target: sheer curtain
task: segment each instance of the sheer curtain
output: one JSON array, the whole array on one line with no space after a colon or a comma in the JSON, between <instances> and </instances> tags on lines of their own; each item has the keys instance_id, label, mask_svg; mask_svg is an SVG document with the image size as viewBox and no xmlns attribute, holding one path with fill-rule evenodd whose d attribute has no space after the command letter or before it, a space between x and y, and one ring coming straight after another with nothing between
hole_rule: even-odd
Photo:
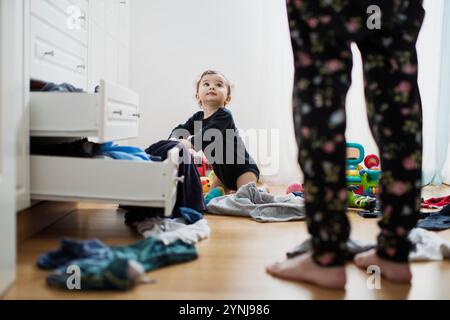
<instances>
[{"instance_id":1,"label":"sheer curtain","mask_svg":"<svg viewBox=\"0 0 450 320\"><path fill-rule=\"evenodd\" d=\"M423 122L424 149L423 164L423 184L440 184L444 181L450 182L450 152L449 148L450 108L450 0L425 0L424 5L426 15L417 45L419 64L419 84L422 100L424 117ZM346 104L347 120L347 130L346 134L347 140L362 143L368 153L378 154L378 150L369 130L363 89L363 78L360 53L354 44L352 48L353 58L352 85L349 91Z\"/></svg>"},{"instance_id":2,"label":"sheer curtain","mask_svg":"<svg viewBox=\"0 0 450 320\"><path fill-rule=\"evenodd\" d=\"M442 76L444 72L442 63L445 59L442 50L444 46L443 21L444 2L449 2L442 0L425 0L424 5L426 12L425 19L417 45L419 64L419 83L422 99L424 119L423 128L424 141L423 156L423 184L434 184L438 185L442 183L442 171L447 152L448 138L448 121L445 125L445 119L448 119L448 108L443 105L443 97L444 91L448 93L449 90L442 87Z\"/></svg>"},{"instance_id":3,"label":"sheer curtain","mask_svg":"<svg viewBox=\"0 0 450 320\"><path fill-rule=\"evenodd\" d=\"M440 143L442 147L437 164L438 173L441 174L442 180L445 184L450 184L450 1L446 0L444 5L443 16L444 18L442 32L442 53L441 72L440 95L440 108L442 111L442 120L437 134L442 140L437 143L438 150Z\"/></svg>"}]
</instances>

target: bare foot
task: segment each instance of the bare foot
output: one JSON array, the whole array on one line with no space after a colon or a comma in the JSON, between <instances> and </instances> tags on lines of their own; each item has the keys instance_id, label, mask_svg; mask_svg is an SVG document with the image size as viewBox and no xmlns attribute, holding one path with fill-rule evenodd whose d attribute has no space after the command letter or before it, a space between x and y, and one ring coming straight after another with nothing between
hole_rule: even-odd
<instances>
[{"instance_id":1,"label":"bare foot","mask_svg":"<svg viewBox=\"0 0 450 320\"><path fill-rule=\"evenodd\" d=\"M267 267L266 271L273 276L293 281L304 282L311 283L325 288L338 289L344 289L346 282L346 275L344 266L334 267L322 267L315 263L312 258L310 253L307 253L280 263L275 263Z\"/></svg>"},{"instance_id":2,"label":"bare foot","mask_svg":"<svg viewBox=\"0 0 450 320\"><path fill-rule=\"evenodd\" d=\"M375 249L356 255L354 259L355 264L360 268L366 270L369 266L374 265L379 267L382 275L387 279L394 282L403 283L411 283L412 275L410 268L409 263L399 263L390 261L382 258L377 255Z\"/></svg>"}]
</instances>

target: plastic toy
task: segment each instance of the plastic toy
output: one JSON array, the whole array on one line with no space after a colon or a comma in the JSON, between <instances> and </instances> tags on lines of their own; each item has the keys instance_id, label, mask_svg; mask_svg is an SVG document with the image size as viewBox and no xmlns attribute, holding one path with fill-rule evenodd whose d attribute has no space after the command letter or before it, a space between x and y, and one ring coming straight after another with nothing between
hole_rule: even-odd
<instances>
[{"instance_id":1,"label":"plastic toy","mask_svg":"<svg viewBox=\"0 0 450 320\"><path fill-rule=\"evenodd\" d=\"M304 188L303 187L300 183L295 182L290 184L289 184L287 188L286 193L287 194L295 192L304 192Z\"/></svg>"},{"instance_id":2,"label":"plastic toy","mask_svg":"<svg viewBox=\"0 0 450 320\"><path fill-rule=\"evenodd\" d=\"M225 193L224 189L221 187L217 187L213 189L212 189L205 198L205 204L208 205L211 200L217 197L223 196Z\"/></svg>"},{"instance_id":3,"label":"plastic toy","mask_svg":"<svg viewBox=\"0 0 450 320\"><path fill-rule=\"evenodd\" d=\"M365 196L358 195L351 191L349 191L348 194L348 203L349 207L358 208L367 210L371 211L374 211L376 207L376 198Z\"/></svg>"},{"instance_id":4,"label":"plastic toy","mask_svg":"<svg viewBox=\"0 0 450 320\"><path fill-rule=\"evenodd\" d=\"M347 143L347 148L359 151L357 155L353 155L347 158L347 173L346 173L349 190L358 195L374 197L379 193L379 189L378 185L381 172L379 168L380 162L379 158L375 155L372 154L365 157L364 149L362 145L357 143ZM364 161L366 167L365 169L361 163Z\"/></svg>"},{"instance_id":5,"label":"plastic toy","mask_svg":"<svg viewBox=\"0 0 450 320\"><path fill-rule=\"evenodd\" d=\"M208 175L208 179L212 182L214 179L215 175L214 171L211 170L209 174Z\"/></svg>"},{"instance_id":6,"label":"plastic toy","mask_svg":"<svg viewBox=\"0 0 450 320\"><path fill-rule=\"evenodd\" d=\"M201 177L200 179L202 184L203 193L209 193L211 189L211 180L209 178L205 177Z\"/></svg>"}]
</instances>

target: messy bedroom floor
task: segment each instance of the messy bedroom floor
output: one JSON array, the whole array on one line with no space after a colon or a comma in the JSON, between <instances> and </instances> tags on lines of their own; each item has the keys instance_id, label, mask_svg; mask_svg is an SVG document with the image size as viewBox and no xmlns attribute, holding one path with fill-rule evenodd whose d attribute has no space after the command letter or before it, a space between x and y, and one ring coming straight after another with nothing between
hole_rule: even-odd
<instances>
[{"instance_id":1,"label":"messy bedroom floor","mask_svg":"<svg viewBox=\"0 0 450 320\"><path fill-rule=\"evenodd\" d=\"M346 268L348 280L345 292L321 289L307 284L294 283L276 279L265 273L264 267L272 261L285 259L285 253L308 238L305 222L259 223L248 218L206 215L207 220L211 228L211 237L196 244L199 258L193 261L163 268L149 273L150 279L157 280L154 284L139 285L128 291L84 292L66 291L50 287L45 282L48 272L39 270L36 266L36 259L42 253L58 247L61 237L67 237L81 239L97 238L109 245L131 244L142 238L124 225L123 212L110 205L88 204L79 204L76 210L29 239L18 243L18 255L17 280L4 297L6 299L188 299L192 300L211 299L389 299L450 299L450 292L447 287L450 282L450 259L443 262L417 262L412 264L413 282L411 286L391 283L382 279L380 289L368 289L367 280L370 275L349 263ZM352 225L352 239L374 242L378 231L376 219L365 219L352 212L348 212ZM450 186L442 187L426 187L421 195L425 198L450 195ZM271 191L276 194L282 194L286 187L281 186L271 186ZM450 230L437 233L442 238L450 241Z\"/></svg>"}]
</instances>

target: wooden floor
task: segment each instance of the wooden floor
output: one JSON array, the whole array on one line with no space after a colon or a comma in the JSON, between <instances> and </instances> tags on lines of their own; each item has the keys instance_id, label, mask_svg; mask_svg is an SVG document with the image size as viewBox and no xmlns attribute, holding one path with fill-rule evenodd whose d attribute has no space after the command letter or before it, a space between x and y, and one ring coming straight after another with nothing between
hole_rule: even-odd
<instances>
[{"instance_id":1,"label":"wooden floor","mask_svg":"<svg viewBox=\"0 0 450 320\"><path fill-rule=\"evenodd\" d=\"M293 283L274 278L265 273L264 266L276 260L283 260L286 251L308 238L305 222L295 222L262 224L246 218L241 218L206 215L212 229L211 238L197 244L199 259L191 262L172 266L149 273L150 277L157 280L156 284L138 286L127 292L70 292L52 288L46 285L45 280L48 273L37 268L34 264L39 254L58 247L60 237L70 237L82 239L98 238L110 245L129 244L141 239L123 224L123 212L116 211L114 206L94 205L82 205L76 210L35 236L18 244L18 253L17 281L3 298L10 299L200 299L374 299L450 299L450 261L436 262L414 263L412 267L414 279L411 286L395 284L382 280L381 290L368 290L366 283L368 275L351 264L346 265L348 283L345 291L337 291L321 289L310 285ZM352 238L361 240L374 241L378 231L375 220L361 218L354 213L348 213L352 224ZM443 188L428 188L422 193L425 198L450 194L450 187ZM450 241L450 230L438 234ZM271 187L272 191L279 194L284 188Z\"/></svg>"}]
</instances>

